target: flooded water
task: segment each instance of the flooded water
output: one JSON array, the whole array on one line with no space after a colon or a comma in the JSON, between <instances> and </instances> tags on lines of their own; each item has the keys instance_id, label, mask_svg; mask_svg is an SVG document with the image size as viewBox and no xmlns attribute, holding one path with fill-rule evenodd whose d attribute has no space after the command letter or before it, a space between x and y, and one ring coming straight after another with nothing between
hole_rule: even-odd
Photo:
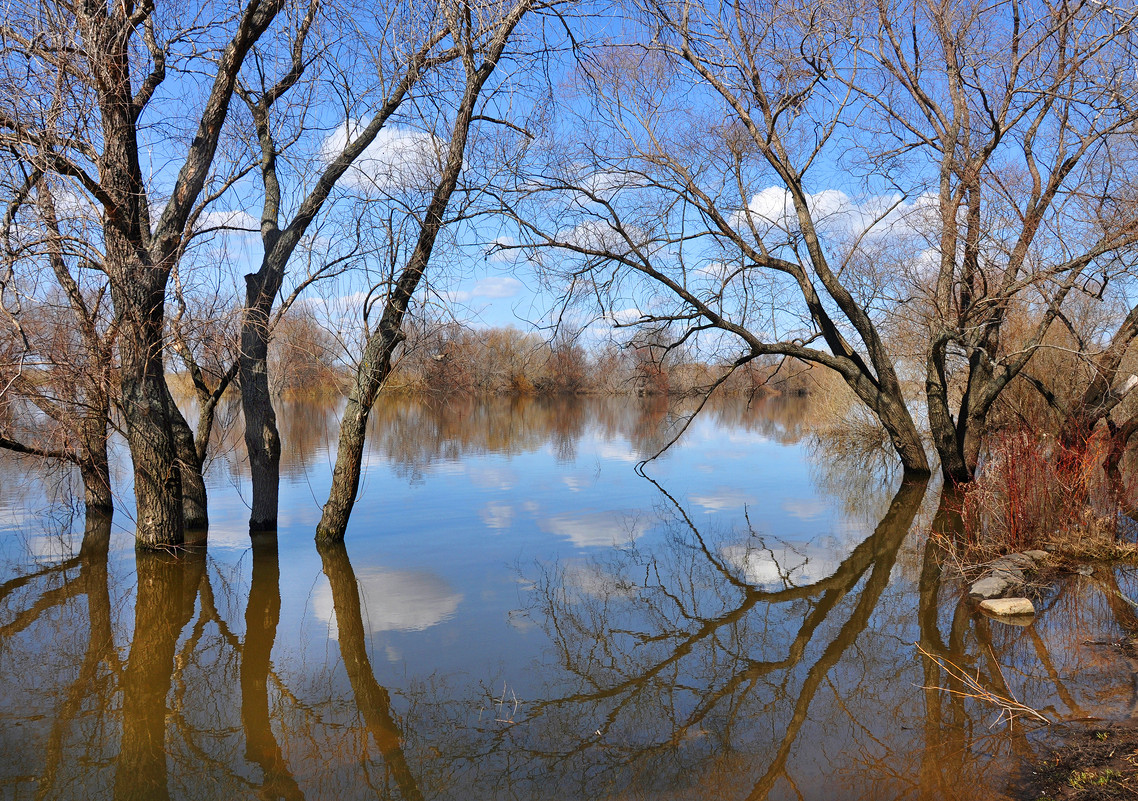
<instances>
[{"instance_id":1,"label":"flooded water","mask_svg":"<svg viewBox=\"0 0 1138 801\"><path fill-rule=\"evenodd\" d=\"M13 457L0 466L0 798L561 799L1001 799L1047 731L984 701L946 665L953 664L993 695L1017 699L1056 720L1129 717L1135 702L1134 668L1113 645L1137 620L1122 596L1138 596L1132 576L1101 569L1047 591L1033 626L1008 626L975 614L928 531L938 504L935 488L906 485L878 468L825 457L829 447L810 436L806 403L726 404L704 411L677 445L638 474L634 467L674 434L667 402L623 400L386 402L376 411L367 470L344 547L317 549L312 538L329 482L338 411L332 403L287 404L281 415L285 451L280 536L251 542L247 533L248 483L237 433L221 440L209 474L212 522L209 549L176 556L134 553L129 510L108 521L77 519L59 505L71 477Z\"/></svg>"}]
</instances>

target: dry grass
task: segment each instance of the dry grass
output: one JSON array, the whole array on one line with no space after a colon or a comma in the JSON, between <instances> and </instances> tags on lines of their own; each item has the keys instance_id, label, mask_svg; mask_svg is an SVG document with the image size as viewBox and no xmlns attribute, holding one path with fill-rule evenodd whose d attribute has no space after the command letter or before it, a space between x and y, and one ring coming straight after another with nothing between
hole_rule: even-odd
<instances>
[{"instance_id":1,"label":"dry grass","mask_svg":"<svg viewBox=\"0 0 1138 801\"><path fill-rule=\"evenodd\" d=\"M989 442L988 453L978 478L963 492L960 511L967 546L975 556L991 557L1006 553L1042 548L1070 554L1098 554L1115 548L1118 532L1117 513L1101 468L1107 445L1104 437L1094 437L1074 448L1065 448L1045 434L1041 437L1023 428L995 433Z\"/></svg>"},{"instance_id":2,"label":"dry grass","mask_svg":"<svg viewBox=\"0 0 1138 801\"><path fill-rule=\"evenodd\" d=\"M978 671L974 676L946 658L935 656L923 648L920 644L916 644L917 650L925 657L935 662L947 675L960 684L962 689L955 689L948 687L933 687L924 689L938 689L960 697L978 700L999 709L1000 713L991 726L1004 722L1010 723L1018 717L1026 717L1047 724L1052 722L1040 712L1022 703L1011 694L1003 695L985 686Z\"/></svg>"}]
</instances>

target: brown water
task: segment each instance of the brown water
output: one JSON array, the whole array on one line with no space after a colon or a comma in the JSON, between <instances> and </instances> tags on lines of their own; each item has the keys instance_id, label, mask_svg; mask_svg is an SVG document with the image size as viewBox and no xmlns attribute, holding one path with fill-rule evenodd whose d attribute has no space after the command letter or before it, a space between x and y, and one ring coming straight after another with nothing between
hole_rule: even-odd
<instances>
[{"instance_id":1,"label":"brown water","mask_svg":"<svg viewBox=\"0 0 1138 801\"><path fill-rule=\"evenodd\" d=\"M209 549L177 556L134 554L128 510L111 520L76 521L60 503L72 478L17 458L0 464L0 798L793 799L999 799L1046 733L1038 724L1002 719L1000 709L975 697L936 660L951 660L993 693L1018 699L1055 719L1128 717L1134 702L1134 667L1110 644L1137 621L1121 595L1138 596L1133 576L1102 569L1049 590L1032 627L1007 626L974 614L927 533L937 506L936 493L851 461L826 459L827 444L810 437L803 404L721 405L699 419L677 446L637 475L633 466L667 440L672 430L667 403L624 401L391 403L378 410L365 480L345 546L318 551L311 539L329 478L336 409L333 404L293 404L282 411L286 458L280 537L250 542L245 532L247 484L238 437L221 438L210 476L212 520Z\"/></svg>"}]
</instances>

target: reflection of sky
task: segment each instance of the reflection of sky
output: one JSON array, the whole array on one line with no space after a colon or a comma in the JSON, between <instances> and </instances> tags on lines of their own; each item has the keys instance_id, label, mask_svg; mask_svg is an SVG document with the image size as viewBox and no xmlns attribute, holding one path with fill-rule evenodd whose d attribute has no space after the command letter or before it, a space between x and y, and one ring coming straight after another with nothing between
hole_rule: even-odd
<instances>
[{"instance_id":1,"label":"reflection of sky","mask_svg":"<svg viewBox=\"0 0 1138 801\"><path fill-rule=\"evenodd\" d=\"M746 582L754 586L769 588L787 585L800 586L817 582L834 574L846 554L836 548L820 546L810 543L793 543L780 542L758 545L738 545L726 546L721 549L723 558L740 572Z\"/></svg>"},{"instance_id":2,"label":"reflection of sky","mask_svg":"<svg viewBox=\"0 0 1138 801\"><path fill-rule=\"evenodd\" d=\"M710 513L719 512L729 510L741 511L744 506L754 505L756 501L755 496L738 488L726 487L720 487L714 492L707 494L698 494L690 496L692 503Z\"/></svg>"},{"instance_id":3,"label":"reflection of sky","mask_svg":"<svg viewBox=\"0 0 1138 801\"><path fill-rule=\"evenodd\" d=\"M542 636L525 611L534 603L533 591L517 577L534 577L540 566L603 557L612 548L656 549L675 513L656 487L636 474L633 463L652 455L661 444L635 398L600 402L582 400L573 431L545 432L531 421L524 448L504 437L499 451L473 436L474 450L445 446L421 471L407 471L373 442L346 538L349 556L363 586L366 619L378 663L397 653L402 676L434 670L494 670L532 656ZM836 533L842 541L840 559L860 534L857 525L847 530L832 501L816 495L802 447L781 445L758 432L721 424L713 415L698 417L673 449L646 465L645 471L678 500L696 523L721 534L750 527L763 536L793 542L819 542ZM315 447L305 470L282 481L279 538L282 601L281 648L289 641L316 661L322 660L334 612L312 538L330 482L337 429L324 426L302 437ZM248 580L248 479L239 471L214 470L210 472L211 559ZM504 432L523 425L508 418L518 411L507 401L490 401L469 419ZM115 517L115 544L133 561L129 510ZM575 581L582 592L614 589L606 576L578 574ZM281 408L282 429L303 424L304 416L290 406ZM55 559L56 544L45 539L31 543L34 550ZM570 459L557 440L575 437ZM119 491L129 504L132 488L124 482ZM20 515L14 502L5 512L13 520ZM749 563L758 578L763 567ZM239 611L230 624L240 628Z\"/></svg>"},{"instance_id":4,"label":"reflection of sky","mask_svg":"<svg viewBox=\"0 0 1138 801\"><path fill-rule=\"evenodd\" d=\"M469 669L472 664L497 665L533 648L541 633L519 623L518 612L533 602L531 591L515 581L519 574L533 577L535 566L606 553L611 547L653 549L665 532L664 518L672 520L671 502L633 470L634 462L652 455L660 443L633 435L644 428L635 399L617 399L605 407L608 417L589 411L598 407L586 401L571 460L559 453L554 435L530 438L525 449L504 439L505 452L479 445L466 453L432 461L413 480L381 450L373 450L347 533L348 554L360 575L382 564L381 575L394 571L431 575L444 585L434 595L416 600L423 608L396 613L396 590L420 594L424 588L396 583L387 587L383 608L372 609L385 649L396 649L409 669ZM752 529L762 536L792 542L820 542L836 533L841 541L839 562L859 536L860 528L845 529L833 501L816 495L802 447L781 445L760 433L723 425L707 414L695 420L678 444L644 468L697 521L714 519L707 526L721 532ZM331 457L326 472L313 469L292 492L282 489L281 530L282 587L296 587L284 601L301 619L315 610L305 609L311 587L324 586L318 563L312 565L312 537L321 502L326 498ZM496 416L514 414L508 401L491 401L471 419L488 421L498 432L515 424ZM462 604L450 609L444 599L461 595ZM325 618L320 618L317 643L324 640Z\"/></svg>"},{"instance_id":5,"label":"reflection of sky","mask_svg":"<svg viewBox=\"0 0 1138 801\"><path fill-rule=\"evenodd\" d=\"M361 598L361 609L365 628L373 633L392 631L421 631L436 625L453 616L463 596L454 592L446 582L436 575L423 571L406 571L369 568L355 571ZM313 589L312 606L315 616L329 624L330 636L335 637L334 611L330 586L325 578Z\"/></svg>"},{"instance_id":6,"label":"reflection of sky","mask_svg":"<svg viewBox=\"0 0 1138 801\"><path fill-rule=\"evenodd\" d=\"M603 511L599 512L564 513L539 520L538 525L540 529L569 540L575 545L582 548L593 547L620 546L628 544L633 541L643 533L647 525L645 521L623 511Z\"/></svg>"}]
</instances>

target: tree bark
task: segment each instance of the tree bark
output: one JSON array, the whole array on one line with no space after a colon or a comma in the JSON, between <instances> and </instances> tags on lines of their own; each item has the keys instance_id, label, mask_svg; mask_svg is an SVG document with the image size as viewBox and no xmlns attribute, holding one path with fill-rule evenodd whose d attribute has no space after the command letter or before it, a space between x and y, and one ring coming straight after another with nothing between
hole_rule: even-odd
<instances>
[{"instance_id":1,"label":"tree bark","mask_svg":"<svg viewBox=\"0 0 1138 801\"><path fill-rule=\"evenodd\" d=\"M260 271L246 276L247 294L241 332L241 349L239 354L241 399L245 426L245 442L249 457L252 482L252 506L249 523L250 533L275 531L277 527L281 443L270 393L267 358L269 339L269 318L274 300L283 280L283 270L274 270L267 258Z\"/></svg>"}]
</instances>

